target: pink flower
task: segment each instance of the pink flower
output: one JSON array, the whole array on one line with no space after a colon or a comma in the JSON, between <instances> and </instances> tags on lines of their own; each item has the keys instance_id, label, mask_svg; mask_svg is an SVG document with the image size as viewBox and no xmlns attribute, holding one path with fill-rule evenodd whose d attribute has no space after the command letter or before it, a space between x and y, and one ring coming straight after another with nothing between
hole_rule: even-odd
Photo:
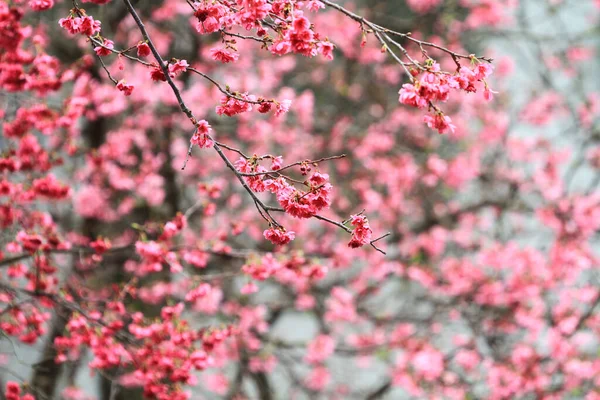
<instances>
[{"instance_id":1,"label":"pink flower","mask_svg":"<svg viewBox=\"0 0 600 400\"><path fill-rule=\"evenodd\" d=\"M283 101L277 103L275 111L275 116L279 116L288 112L291 105L291 100L281 100Z\"/></svg>"},{"instance_id":2,"label":"pink flower","mask_svg":"<svg viewBox=\"0 0 600 400\"><path fill-rule=\"evenodd\" d=\"M79 190L74 200L74 207L76 212L83 217L103 219L107 218L107 214L106 211L110 209L109 201L109 197L105 191L96 186L88 185L84 185Z\"/></svg>"},{"instance_id":3,"label":"pink flower","mask_svg":"<svg viewBox=\"0 0 600 400\"><path fill-rule=\"evenodd\" d=\"M358 317L354 303L353 294L343 287L337 286L331 289L331 296L326 302L327 310L325 316L325 320L328 322L341 321L354 322Z\"/></svg>"},{"instance_id":4,"label":"pink flower","mask_svg":"<svg viewBox=\"0 0 600 400\"><path fill-rule=\"evenodd\" d=\"M351 215L351 223L354 227L351 240L348 244L349 247L354 248L361 247L371 241L372 231L369 225L366 217L362 215Z\"/></svg>"},{"instance_id":5,"label":"pink flower","mask_svg":"<svg viewBox=\"0 0 600 400\"><path fill-rule=\"evenodd\" d=\"M190 291L186 294L185 299L188 302L193 302L199 299L209 295L212 290L212 286L207 283L202 283L196 288Z\"/></svg>"},{"instance_id":6,"label":"pink flower","mask_svg":"<svg viewBox=\"0 0 600 400\"><path fill-rule=\"evenodd\" d=\"M314 297L310 295L306 294L300 294L297 298L295 304L295 306L297 309L302 311L311 309L315 306L316 302Z\"/></svg>"},{"instance_id":7,"label":"pink flower","mask_svg":"<svg viewBox=\"0 0 600 400\"><path fill-rule=\"evenodd\" d=\"M293 30L299 32L303 32L309 30L310 26L310 22L307 18L300 15L299 15L294 19L293 24Z\"/></svg>"},{"instance_id":8,"label":"pink flower","mask_svg":"<svg viewBox=\"0 0 600 400\"><path fill-rule=\"evenodd\" d=\"M80 33L87 36L93 36L100 32L101 26L101 22L93 19L91 16L81 17L81 20L79 30Z\"/></svg>"},{"instance_id":9,"label":"pink flower","mask_svg":"<svg viewBox=\"0 0 600 400\"><path fill-rule=\"evenodd\" d=\"M256 97L252 95L248 95L247 93L243 93L238 95L240 99L227 96L224 96L221 100L221 105L216 107L216 113L219 115L224 115L231 116L242 113L247 112L252 110L252 105L247 101L256 101Z\"/></svg>"},{"instance_id":10,"label":"pink flower","mask_svg":"<svg viewBox=\"0 0 600 400\"><path fill-rule=\"evenodd\" d=\"M268 171L263 166L257 165L242 157L239 158L234 164L237 170L243 173L261 173ZM259 175L254 176L250 176L244 177L244 179L252 190L258 192L262 192L267 189L266 184L268 182L263 180L263 176Z\"/></svg>"},{"instance_id":11,"label":"pink flower","mask_svg":"<svg viewBox=\"0 0 600 400\"><path fill-rule=\"evenodd\" d=\"M216 61L219 61L223 63L228 63L237 61L239 57L239 54L226 50L222 49L214 48L210 50L211 57Z\"/></svg>"},{"instance_id":12,"label":"pink flower","mask_svg":"<svg viewBox=\"0 0 600 400\"><path fill-rule=\"evenodd\" d=\"M329 60L333 60L334 58L333 54L334 46L331 42L325 41L323 42L319 42L318 48L320 52L325 58Z\"/></svg>"},{"instance_id":13,"label":"pink flower","mask_svg":"<svg viewBox=\"0 0 600 400\"><path fill-rule=\"evenodd\" d=\"M135 246L136 247L136 251L146 259L151 260L158 260L162 259L164 252L163 248L157 243L153 241L144 242L138 241Z\"/></svg>"},{"instance_id":14,"label":"pink flower","mask_svg":"<svg viewBox=\"0 0 600 400\"><path fill-rule=\"evenodd\" d=\"M129 96L131 95L134 88L134 86L129 84L126 84L124 80L122 80L118 82L116 86L118 90L122 91L125 95L125 96Z\"/></svg>"},{"instance_id":15,"label":"pink flower","mask_svg":"<svg viewBox=\"0 0 600 400\"><path fill-rule=\"evenodd\" d=\"M166 81L166 77L163 71L160 67L157 66L153 68L151 72L151 79L154 81Z\"/></svg>"},{"instance_id":16,"label":"pink flower","mask_svg":"<svg viewBox=\"0 0 600 400\"><path fill-rule=\"evenodd\" d=\"M199 8L195 11L194 16L197 18L196 29L201 34L216 32L224 25L221 23L221 19L225 20L229 11L228 8L216 2L207 4L206 2L202 2Z\"/></svg>"},{"instance_id":17,"label":"pink flower","mask_svg":"<svg viewBox=\"0 0 600 400\"><path fill-rule=\"evenodd\" d=\"M286 36L290 42L291 48L294 53L298 53L308 57L316 56L317 52L317 48L315 40L315 33L310 29L311 25L309 20L307 18L303 17L301 12L297 12L292 26L292 30L287 32Z\"/></svg>"},{"instance_id":18,"label":"pink flower","mask_svg":"<svg viewBox=\"0 0 600 400\"><path fill-rule=\"evenodd\" d=\"M288 243L295 238L295 233L292 231L286 231L281 228L272 228L264 231L263 234L266 239L277 245L284 245Z\"/></svg>"},{"instance_id":19,"label":"pink flower","mask_svg":"<svg viewBox=\"0 0 600 400\"><path fill-rule=\"evenodd\" d=\"M98 238L98 239L90 243L90 247L94 250L96 254L101 255L112 247L111 242L107 239Z\"/></svg>"},{"instance_id":20,"label":"pink flower","mask_svg":"<svg viewBox=\"0 0 600 400\"><path fill-rule=\"evenodd\" d=\"M258 112L264 114L268 112L272 109L272 102L268 101L262 101L258 107Z\"/></svg>"},{"instance_id":21,"label":"pink flower","mask_svg":"<svg viewBox=\"0 0 600 400\"><path fill-rule=\"evenodd\" d=\"M191 143L197 145L201 148L209 148L213 146L213 142L211 141L209 136L212 131L210 124L206 120L202 120L198 122L196 131L191 139Z\"/></svg>"},{"instance_id":22,"label":"pink flower","mask_svg":"<svg viewBox=\"0 0 600 400\"><path fill-rule=\"evenodd\" d=\"M30 0L29 2L29 6L32 10L37 11L43 11L52 8L54 5L54 0Z\"/></svg>"},{"instance_id":23,"label":"pink flower","mask_svg":"<svg viewBox=\"0 0 600 400\"><path fill-rule=\"evenodd\" d=\"M138 57L146 57L151 54L151 50L148 44L144 42L140 42L137 46L137 53Z\"/></svg>"},{"instance_id":24,"label":"pink flower","mask_svg":"<svg viewBox=\"0 0 600 400\"><path fill-rule=\"evenodd\" d=\"M257 25L259 21L265 18L272 9L273 6L266 0L238 0L238 4L242 5L242 10L239 15L241 24L247 29L251 29L253 26Z\"/></svg>"},{"instance_id":25,"label":"pink flower","mask_svg":"<svg viewBox=\"0 0 600 400\"><path fill-rule=\"evenodd\" d=\"M327 359L328 357L332 355L335 349L335 340L330 336L322 334L317 336L314 340L309 343L307 349L307 353L304 359L307 363L312 364L317 364L321 363Z\"/></svg>"},{"instance_id":26,"label":"pink flower","mask_svg":"<svg viewBox=\"0 0 600 400\"><path fill-rule=\"evenodd\" d=\"M278 170L282 168L283 160L282 156L277 156L272 159L271 170L274 171Z\"/></svg>"},{"instance_id":27,"label":"pink flower","mask_svg":"<svg viewBox=\"0 0 600 400\"><path fill-rule=\"evenodd\" d=\"M242 270L245 274L250 275L254 279L261 281L266 280L277 272L282 269L282 265L270 254L264 256L260 261L246 264L242 266Z\"/></svg>"},{"instance_id":28,"label":"pink flower","mask_svg":"<svg viewBox=\"0 0 600 400\"><path fill-rule=\"evenodd\" d=\"M212 17L208 17L207 19L203 21L199 21L196 25L196 30L200 33L204 34L206 33L210 33L218 31L221 27L220 23L219 22L216 18Z\"/></svg>"},{"instance_id":29,"label":"pink flower","mask_svg":"<svg viewBox=\"0 0 600 400\"><path fill-rule=\"evenodd\" d=\"M184 253L183 257L186 262L190 264L196 268L204 268L207 266L209 257L207 253L197 250L192 250Z\"/></svg>"},{"instance_id":30,"label":"pink flower","mask_svg":"<svg viewBox=\"0 0 600 400\"><path fill-rule=\"evenodd\" d=\"M426 99L420 96L418 90L414 85L410 84L404 84L399 92L399 102L403 104L419 108L423 108L427 107L428 103Z\"/></svg>"},{"instance_id":31,"label":"pink flower","mask_svg":"<svg viewBox=\"0 0 600 400\"><path fill-rule=\"evenodd\" d=\"M320 391L324 390L331 380L331 375L327 368L323 367L324 366L319 366L312 370L312 371L307 377L305 381L305 385L309 388L315 391Z\"/></svg>"},{"instance_id":32,"label":"pink flower","mask_svg":"<svg viewBox=\"0 0 600 400\"><path fill-rule=\"evenodd\" d=\"M21 392L21 388L19 384L16 382L12 381L8 381L6 384L5 395L7 398L12 400L16 399L18 400Z\"/></svg>"},{"instance_id":33,"label":"pink flower","mask_svg":"<svg viewBox=\"0 0 600 400\"><path fill-rule=\"evenodd\" d=\"M493 67L492 64L486 63L478 63L474 70L475 74L475 78L478 80L482 80L487 78L491 75L493 71Z\"/></svg>"},{"instance_id":34,"label":"pink flower","mask_svg":"<svg viewBox=\"0 0 600 400\"><path fill-rule=\"evenodd\" d=\"M16 236L17 241L22 244L23 248L24 249L29 252L32 253L39 249L43 245L42 238L38 235L32 234L31 236L24 231L20 231Z\"/></svg>"},{"instance_id":35,"label":"pink flower","mask_svg":"<svg viewBox=\"0 0 600 400\"><path fill-rule=\"evenodd\" d=\"M169 76L172 78L176 77L183 72L185 72L189 66L188 62L185 60L179 60L173 64L169 64L168 68L169 72Z\"/></svg>"},{"instance_id":36,"label":"pink flower","mask_svg":"<svg viewBox=\"0 0 600 400\"><path fill-rule=\"evenodd\" d=\"M450 117L446 116L442 113L436 112L434 116L428 115L424 115L424 121L430 128L438 130L439 133L442 134L449 130L454 133L456 126L452 124L452 121Z\"/></svg>"},{"instance_id":37,"label":"pink flower","mask_svg":"<svg viewBox=\"0 0 600 400\"><path fill-rule=\"evenodd\" d=\"M415 372L421 375L424 380L430 382L440 377L444 371L444 358L442 353L435 349L428 347L418 352L411 357L411 361Z\"/></svg>"},{"instance_id":38,"label":"pink flower","mask_svg":"<svg viewBox=\"0 0 600 400\"><path fill-rule=\"evenodd\" d=\"M79 32L80 31L81 19L79 18L74 18L70 16L66 18L62 18L59 20L59 24L63 29L67 30L70 34L75 34Z\"/></svg>"},{"instance_id":39,"label":"pink flower","mask_svg":"<svg viewBox=\"0 0 600 400\"><path fill-rule=\"evenodd\" d=\"M270 48L271 53L277 55L284 55L290 52L291 50L291 44L288 40L282 39L274 42Z\"/></svg>"},{"instance_id":40,"label":"pink flower","mask_svg":"<svg viewBox=\"0 0 600 400\"><path fill-rule=\"evenodd\" d=\"M313 216L323 209L329 207L331 201L329 197L333 186L328 182L329 175L316 172L306 181L310 188L305 192L300 192L283 180L276 180L268 182L268 188L275 193L280 204L285 210L289 214L297 218L309 218Z\"/></svg>"},{"instance_id":41,"label":"pink flower","mask_svg":"<svg viewBox=\"0 0 600 400\"><path fill-rule=\"evenodd\" d=\"M103 41L103 46L95 46L94 50L98 56L106 56L111 54L111 51L114 47L114 42L108 39L104 38Z\"/></svg>"},{"instance_id":42,"label":"pink flower","mask_svg":"<svg viewBox=\"0 0 600 400\"><path fill-rule=\"evenodd\" d=\"M484 99L487 101L489 101L493 100L493 95L499 93L495 91L494 91L489 88L487 84L486 83L485 87L483 95L484 95Z\"/></svg>"},{"instance_id":43,"label":"pink flower","mask_svg":"<svg viewBox=\"0 0 600 400\"><path fill-rule=\"evenodd\" d=\"M477 367L480 364L481 358L477 352L472 350L461 350L455 355L454 361L464 369L470 371Z\"/></svg>"},{"instance_id":44,"label":"pink flower","mask_svg":"<svg viewBox=\"0 0 600 400\"><path fill-rule=\"evenodd\" d=\"M208 353L201 350L197 350L190 355L190 360L191 362L197 370L203 370L213 365L214 363L214 359L206 354Z\"/></svg>"},{"instance_id":45,"label":"pink flower","mask_svg":"<svg viewBox=\"0 0 600 400\"><path fill-rule=\"evenodd\" d=\"M319 9L323 9L326 7L325 6L321 1L315 0L308 0L310 1L306 2L306 8L311 11L315 12L319 10Z\"/></svg>"}]
</instances>

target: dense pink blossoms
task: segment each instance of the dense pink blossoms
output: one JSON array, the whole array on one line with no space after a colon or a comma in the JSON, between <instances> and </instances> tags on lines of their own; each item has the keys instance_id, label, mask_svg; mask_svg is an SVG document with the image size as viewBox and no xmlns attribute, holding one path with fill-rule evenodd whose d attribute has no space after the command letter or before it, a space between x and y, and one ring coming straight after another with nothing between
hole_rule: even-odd
<instances>
[{"instance_id":1,"label":"dense pink blossoms","mask_svg":"<svg viewBox=\"0 0 600 400\"><path fill-rule=\"evenodd\" d=\"M80 34L86 36L92 36L100 32L101 26L101 22L97 20L90 16L79 17L70 16L59 20L59 25L73 35L76 34Z\"/></svg>"},{"instance_id":2,"label":"dense pink blossoms","mask_svg":"<svg viewBox=\"0 0 600 400\"><path fill-rule=\"evenodd\" d=\"M14 0L0 5L0 131L0 339L10 351L0 354L4 398L11 400L91 400L95 386L110 388L114 396L183 400L199 398L385 398L600 399L600 366L596 352L600 330L600 291L598 287L600 212L599 94L592 75L597 68L594 28L599 17L596 0L566 1L467 0L377 1L209 0L142 2L95 1ZM541 19L556 32L539 33L528 24ZM90 374L101 384L82 388L80 377ZM509 58L514 47L533 57Z\"/></svg>"},{"instance_id":3,"label":"dense pink blossoms","mask_svg":"<svg viewBox=\"0 0 600 400\"><path fill-rule=\"evenodd\" d=\"M455 128L450 118L435 107L434 102L447 102L452 90L462 90L466 92L475 92L479 90L478 85L483 81L484 89L484 98L491 101L492 93L485 79L491 75L493 68L489 63L478 63L474 68L460 67L456 75L447 75L440 72L440 67L438 63L431 60L425 72L416 71L413 83L403 85L399 92L399 102L413 107L434 109L433 115L426 115L423 120L430 128L435 129L442 134L448 131L454 132Z\"/></svg>"},{"instance_id":4,"label":"dense pink blossoms","mask_svg":"<svg viewBox=\"0 0 600 400\"><path fill-rule=\"evenodd\" d=\"M191 144L197 145L201 148L208 148L212 147L213 143L210 137L212 130L211 126L206 120L202 120L197 123L197 129L191 139Z\"/></svg>"},{"instance_id":5,"label":"dense pink blossoms","mask_svg":"<svg viewBox=\"0 0 600 400\"><path fill-rule=\"evenodd\" d=\"M277 245L284 245L288 243L295 238L295 233L292 231L285 231L281 229L277 228L271 228L264 231L263 236L268 240Z\"/></svg>"},{"instance_id":6,"label":"dense pink blossoms","mask_svg":"<svg viewBox=\"0 0 600 400\"><path fill-rule=\"evenodd\" d=\"M372 231L369 225L368 221L366 217L362 215L351 215L350 222L353 227L352 237L348 245L349 247L354 248L360 247L370 242L372 237Z\"/></svg>"}]
</instances>

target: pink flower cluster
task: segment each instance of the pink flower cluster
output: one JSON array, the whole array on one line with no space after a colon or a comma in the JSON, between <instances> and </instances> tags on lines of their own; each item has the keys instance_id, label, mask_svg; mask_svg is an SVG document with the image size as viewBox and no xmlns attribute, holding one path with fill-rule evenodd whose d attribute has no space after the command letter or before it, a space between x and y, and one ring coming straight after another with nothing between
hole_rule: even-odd
<instances>
[{"instance_id":1,"label":"pink flower cluster","mask_svg":"<svg viewBox=\"0 0 600 400\"><path fill-rule=\"evenodd\" d=\"M104 38L102 40L103 42L101 47L100 45L95 47L94 50L98 56L107 56L111 54L113 52L110 50L114 49L114 42L108 39Z\"/></svg>"},{"instance_id":2,"label":"pink flower cluster","mask_svg":"<svg viewBox=\"0 0 600 400\"><path fill-rule=\"evenodd\" d=\"M8 381L6 385L6 389L4 393L5 400L35 400L34 396L30 394L22 394L22 389L18 383L12 381Z\"/></svg>"},{"instance_id":3,"label":"pink flower cluster","mask_svg":"<svg viewBox=\"0 0 600 400\"><path fill-rule=\"evenodd\" d=\"M237 0L237 4L239 7L240 11L237 16L241 25L250 30L252 27L260 24L259 21L267 17L269 12L272 10L272 5L266 0Z\"/></svg>"},{"instance_id":4,"label":"pink flower cluster","mask_svg":"<svg viewBox=\"0 0 600 400\"><path fill-rule=\"evenodd\" d=\"M433 105L434 102L444 102L448 100L451 90L462 90L468 92L477 92L477 82L484 82L484 97L489 100L494 92L490 90L485 81L486 78L490 76L493 70L491 64L483 63L479 63L472 69L461 67L456 75L449 75L441 73L439 64L434 61L425 73L424 71L419 79L414 79L412 83L404 84L399 92L399 102L403 104L418 108L434 108L434 115L428 115L424 117L424 120L430 128L437 129L440 133L444 133L449 130L453 132L456 128L451 122L450 118L446 116Z\"/></svg>"},{"instance_id":5,"label":"pink flower cluster","mask_svg":"<svg viewBox=\"0 0 600 400\"><path fill-rule=\"evenodd\" d=\"M59 62L56 58L40 52L35 56L30 53L22 52L15 54L3 51L0 63L0 85L3 89L11 92L25 90L32 90L36 91L38 95L43 95L50 91L57 91L62 85L59 68ZM2 15L0 12L0 34L5 38L15 37L15 32L6 32L4 28L8 30L16 28L10 21L2 21ZM4 43L2 38L0 38L0 47L9 48L10 44Z\"/></svg>"},{"instance_id":6,"label":"pink flower cluster","mask_svg":"<svg viewBox=\"0 0 600 400\"><path fill-rule=\"evenodd\" d=\"M36 234L28 234L22 230L16 235L16 240L22 245L23 249L31 253L35 252L42 247L43 241L41 236Z\"/></svg>"},{"instance_id":7,"label":"pink flower cluster","mask_svg":"<svg viewBox=\"0 0 600 400\"><path fill-rule=\"evenodd\" d=\"M196 29L199 33L204 34L215 32L233 23L233 19L231 14L229 8L219 2L201 2L194 14L197 20Z\"/></svg>"},{"instance_id":8,"label":"pink flower cluster","mask_svg":"<svg viewBox=\"0 0 600 400\"><path fill-rule=\"evenodd\" d=\"M260 174L268 171L267 169L258 163L256 159L247 159L240 157L234 164L237 170L243 173L250 174ZM244 177L244 179L248 185L253 191L258 192L264 192L266 189L265 181L263 179L264 175L258 175L254 176L250 176Z\"/></svg>"},{"instance_id":9,"label":"pink flower cluster","mask_svg":"<svg viewBox=\"0 0 600 400\"><path fill-rule=\"evenodd\" d=\"M138 57L146 57L150 55L151 54L151 50L149 46L146 42L139 42L137 46L137 53Z\"/></svg>"},{"instance_id":10,"label":"pink flower cluster","mask_svg":"<svg viewBox=\"0 0 600 400\"><path fill-rule=\"evenodd\" d=\"M131 315L132 321L125 332L122 318L129 318L123 303L114 302L110 304L103 316L96 312L92 318L102 318L105 322L101 327L80 315L74 316L67 325L68 336L59 337L54 341L58 354L56 358L57 362L62 362L79 357L81 347L86 345L91 351L94 357L89 367L98 370L107 370L120 367L133 367L132 379L143 387L145 397L163 400L172 399L187 400L188 396L181 389L181 384L192 384L196 381L192 374L194 370L203 370L213 365L212 351L234 333L233 328L202 330L194 330L180 317L184 307L183 303L162 308L160 321L148 322L140 312ZM122 344L117 338L127 335L126 345Z\"/></svg>"},{"instance_id":11,"label":"pink flower cluster","mask_svg":"<svg viewBox=\"0 0 600 400\"><path fill-rule=\"evenodd\" d=\"M213 146L213 142L210 139L210 134L212 131L210 124L206 120L202 120L197 123L197 129L191 139L191 144L197 145L201 148L209 148Z\"/></svg>"},{"instance_id":12,"label":"pink flower cluster","mask_svg":"<svg viewBox=\"0 0 600 400\"><path fill-rule=\"evenodd\" d=\"M50 318L51 314L47 312L43 312L35 306L31 305L26 305L21 307L15 307L9 308L5 318L0 321L0 329L7 335L17 337L23 343L30 344L34 343L47 332L46 323ZM8 276L22 275L22 273L16 273L9 270ZM31 289L35 289L35 285L31 285ZM35 272L31 278L35 279Z\"/></svg>"},{"instance_id":13,"label":"pink flower cluster","mask_svg":"<svg viewBox=\"0 0 600 400\"><path fill-rule=\"evenodd\" d=\"M295 232L291 231L287 231L282 228L276 228L272 227L263 232L264 237L268 240L277 245L284 245L288 243L295 238Z\"/></svg>"},{"instance_id":14,"label":"pink flower cluster","mask_svg":"<svg viewBox=\"0 0 600 400\"><path fill-rule=\"evenodd\" d=\"M255 280L263 281L267 279L273 275L282 268L281 264L271 256L268 256L254 262L250 262L246 264L242 267L242 271L246 274L251 276Z\"/></svg>"},{"instance_id":15,"label":"pink flower cluster","mask_svg":"<svg viewBox=\"0 0 600 400\"><path fill-rule=\"evenodd\" d=\"M168 67L169 73L170 78L175 78L182 73L186 71L189 66L188 62L185 60L176 60L176 62L172 63L171 62Z\"/></svg>"},{"instance_id":16,"label":"pink flower cluster","mask_svg":"<svg viewBox=\"0 0 600 400\"><path fill-rule=\"evenodd\" d=\"M372 231L369 225L367 217L360 215L352 215L350 220L354 228L350 242L348 244L349 247L354 248L361 247L371 241Z\"/></svg>"},{"instance_id":17,"label":"pink flower cluster","mask_svg":"<svg viewBox=\"0 0 600 400\"><path fill-rule=\"evenodd\" d=\"M180 232L186 227L187 223L186 217L182 213L178 213L173 219L165 224L163 228L163 232L159 239L164 241L168 240L173 237Z\"/></svg>"},{"instance_id":18,"label":"pink flower cluster","mask_svg":"<svg viewBox=\"0 0 600 400\"><path fill-rule=\"evenodd\" d=\"M330 198L332 186L329 182L329 175L316 172L305 182L308 187L307 191L299 191L282 178L265 181L265 185L271 192L275 194L278 201L287 213L297 218L311 218L323 209L328 208L331 202Z\"/></svg>"},{"instance_id":19,"label":"pink flower cluster","mask_svg":"<svg viewBox=\"0 0 600 400\"><path fill-rule=\"evenodd\" d=\"M219 61L224 64L237 61L240 55L236 53L228 50L226 49L214 48L210 50L211 57L216 61Z\"/></svg>"},{"instance_id":20,"label":"pink flower cluster","mask_svg":"<svg viewBox=\"0 0 600 400\"><path fill-rule=\"evenodd\" d=\"M268 32L263 26L263 20L271 14L279 16L281 32L278 39L272 43L270 50L273 54L282 55L292 52L312 57L320 53L328 59L332 59L334 46L331 42L321 40L318 34L313 31L312 25L299 9L304 6L308 9L314 11L324 8L324 4L318 1L313 1L298 3L295 12L291 15L288 3L279 1L271 2L264 0L235 0L236 5L218 2L207 2L195 3L195 26L197 31L202 34L206 34L228 29L237 25L249 30L255 28L259 37L264 37ZM218 60L224 63L237 60L237 54L224 50L213 49L212 54L213 59Z\"/></svg>"},{"instance_id":21,"label":"pink flower cluster","mask_svg":"<svg viewBox=\"0 0 600 400\"><path fill-rule=\"evenodd\" d=\"M71 189L67 186L62 184L52 175L48 175L48 176L34 180L32 187L35 192L38 196L56 200L68 198L71 193Z\"/></svg>"},{"instance_id":22,"label":"pink flower cluster","mask_svg":"<svg viewBox=\"0 0 600 400\"><path fill-rule=\"evenodd\" d=\"M433 115L425 115L422 120L426 123L429 128L438 130L440 134L446 133L449 129L453 134L456 128L456 126L452 122L451 118L445 115L439 111L435 111Z\"/></svg>"},{"instance_id":23,"label":"pink flower cluster","mask_svg":"<svg viewBox=\"0 0 600 400\"><path fill-rule=\"evenodd\" d=\"M249 101L253 102L257 100L254 95L249 95L246 93L242 93L237 96L243 100L232 97L226 96L222 97L221 101L221 105L216 107L216 112L219 116L224 114L231 117L232 116L246 112L252 111L252 105Z\"/></svg>"},{"instance_id":24,"label":"pink flower cluster","mask_svg":"<svg viewBox=\"0 0 600 400\"><path fill-rule=\"evenodd\" d=\"M120 80L117 84L116 86L119 91L123 92L125 96L129 96L132 94L134 87L133 85L129 84L126 83L125 80Z\"/></svg>"},{"instance_id":25,"label":"pink flower cluster","mask_svg":"<svg viewBox=\"0 0 600 400\"><path fill-rule=\"evenodd\" d=\"M270 50L273 54L282 55L292 52L301 54L305 56L312 57L320 53L328 59L333 59L333 51L334 47L332 43L328 41L321 41L318 34L313 31L309 20L303 15L302 11L297 11L294 16L290 25L281 38L277 39L272 45Z\"/></svg>"},{"instance_id":26,"label":"pink flower cluster","mask_svg":"<svg viewBox=\"0 0 600 400\"><path fill-rule=\"evenodd\" d=\"M318 364L322 363L330 357L334 352L336 343L334 339L328 335L322 334L317 336L314 340L309 343L307 347L307 353L304 358L305 361L310 364Z\"/></svg>"},{"instance_id":27,"label":"pink flower cluster","mask_svg":"<svg viewBox=\"0 0 600 400\"><path fill-rule=\"evenodd\" d=\"M162 271L164 263L169 265L171 272L175 273L180 272L183 268L177 258L175 253L168 250L165 244L154 241L138 241L135 245L136 252L137 252L141 259L141 263L137 265L132 261L130 261L131 265L130 269L138 275L143 276L152 273ZM161 239L165 239L164 232ZM167 231L167 235L170 228L166 227ZM177 229L175 225L172 229Z\"/></svg>"},{"instance_id":28,"label":"pink flower cluster","mask_svg":"<svg viewBox=\"0 0 600 400\"><path fill-rule=\"evenodd\" d=\"M90 16L78 17L73 17L72 15L66 18L61 18L59 21L59 25L66 30L71 34L80 34L86 36L93 36L101 31L101 22L97 20Z\"/></svg>"},{"instance_id":29,"label":"pink flower cluster","mask_svg":"<svg viewBox=\"0 0 600 400\"><path fill-rule=\"evenodd\" d=\"M175 62L171 62L167 67L170 78L175 78L188 69L189 65L186 60L176 60ZM161 67L154 63L150 72L150 76L153 81L168 81ZM151 50L146 43L139 43L137 47L139 57L144 57L150 54Z\"/></svg>"}]
</instances>

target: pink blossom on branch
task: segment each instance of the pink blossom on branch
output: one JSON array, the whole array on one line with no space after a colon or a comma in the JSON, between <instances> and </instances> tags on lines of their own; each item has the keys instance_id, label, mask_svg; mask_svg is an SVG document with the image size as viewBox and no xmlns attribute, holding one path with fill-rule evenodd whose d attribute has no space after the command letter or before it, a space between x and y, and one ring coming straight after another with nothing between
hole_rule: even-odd
<instances>
[{"instance_id":1,"label":"pink blossom on branch","mask_svg":"<svg viewBox=\"0 0 600 400\"><path fill-rule=\"evenodd\" d=\"M112 49L114 49L114 42L108 39L104 38L103 39L103 45L101 46L96 46L94 49L97 55L100 56L107 56L111 54L112 54Z\"/></svg>"},{"instance_id":2,"label":"pink blossom on branch","mask_svg":"<svg viewBox=\"0 0 600 400\"><path fill-rule=\"evenodd\" d=\"M125 96L129 96L132 94L134 87L133 85L129 84L127 84L123 79L116 84L117 89L124 93Z\"/></svg>"},{"instance_id":3,"label":"pink blossom on branch","mask_svg":"<svg viewBox=\"0 0 600 400\"><path fill-rule=\"evenodd\" d=\"M55 2L27 1L0 2L0 87L11 95L2 110L0 165L0 226L6 240L0 244L0 329L17 347L49 343L44 350L55 350L54 365L73 361L81 373L102 373L154 400L195 398L199 380L215 395L239 397L249 384L275 392L291 383L311 397L361 398L398 389L416 398L463 398L481 393L493 399L537 397L592 397L600 367L589 350L597 341L599 292L593 283L600 205L595 174L600 163L593 139L599 110L588 73L595 61L577 35L554 35L551 47L543 45L536 63L518 60L519 80L500 67L495 77L489 59L468 55L462 48L483 43L470 40L470 30L485 25L493 35L518 4L511 0L458 1L451 16L439 1L405 2L436 28L420 31L409 17L402 33L383 26L382 9L393 19L394 8L331 1L222 1L156 2L140 13L126 0L126 16L99 24L100 9L112 17L113 2L94 0L87 10L71 4L60 26L45 23L52 13L34 14ZM510 38L522 46L540 39L517 19ZM34 387L10 381L4 397L23 400ZM387 258L376 252L375 230L391 230ZM545 136L559 120L574 128L557 143ZM314 336L295 335L289 315L314 325ZM68 45L84 56L72 62L46 53ZM364 367L381 379L381 386L354 383ZM53 342L45 339L56 330L55 313L68 320ZM346 380L335 367L342 358L353 365ZM203 148L181 172L181 161L196 145ZM55 47L62 28L78 36ZM560 15L564 4L577 8L579 3L553 1L552 12ZM400 88L396 106L386 101L392 87ZM493 88L508 94L490 108ZM204 45L201 52L187 46L191 34ZM340 216L364 207L370 219L361 212L342 222ZM103 38L102 26L110 25L113 42ZM61 396L83 396L74 387ZM0 359L10 369L10 355ZM519 96L510 95L519 81ZM75 362L87 353L90 362Z\"/></svg>"},{"instance_id":4,"label":"pink blossom on branch","mask_svg":"<svg viewBox=\"0 0 600 400\"><path fill-rule=\"evenodd\" d=\"M370 243L372 236L372 231L369 225L368 221L366 217L362 215L352 215L350 218L350 223L354 228L352 232L352 237L348 245L349 247L354 248L361 247L366 244Z\"/></svg>"},{"instance_id":5,"label":"pink blossom on branch","mask_svg":"<svg viewBox=\"0 0 600 400\"><path fill-rule=\"evenodd\" d=\"M263 234L266 239L277 245L284 245L288 243L295 238L295 233L292 231L286 231L280 228L272 228L265 230Z\"/></svg>"},{"instance_id":6,"label":"pink blossom on branch","mask_svg":"<svg viewBox=\"0 0 600 400\"><path fill-rule=\"evenodd\" d=\"M236 53L225 49L213 48L210 52L212 57L215 61L219 61L224 64L237 61L239 57L240 56Z\"/></svg>"},{"instance_id":7,"label":"pink blossom on branch","mask_svg":"<svg viewBox=\"0 0 600 400\"><path fill-rule=\"evenodd\" d=\"M210 124L206 120L202 120L197 123L197 129L191 139L191 144L197 145L201 148L209 148L213 146L213 141L209 139L212 131Z\"/></svg>"},{"instance_id":8,"label":"pink blossom on branch","mask_svg":"<svg viewBox=\"0 0 600 400\"><path fill-rule=\"evenodd\" d=\"M148 44L144 42L140 42L136 47L137 47L137 53L138 57L146 57L150 55L151 54L151 50Z\"/></svg>"},{"instance_id":9,"label":"pink blossom on branch","mask_svg":"<svg viewBox=\"0 0 600 400\"><path fill-rule=\"evenodd\" d=\"M454 134L456 127L452 122L451 118L447 116L440 112L436 111L433 116L431 115L425 115L423 119L424 121L430 128L435 129L441 134L445 133L449 131Z\"/></svg>"}]
</instances>

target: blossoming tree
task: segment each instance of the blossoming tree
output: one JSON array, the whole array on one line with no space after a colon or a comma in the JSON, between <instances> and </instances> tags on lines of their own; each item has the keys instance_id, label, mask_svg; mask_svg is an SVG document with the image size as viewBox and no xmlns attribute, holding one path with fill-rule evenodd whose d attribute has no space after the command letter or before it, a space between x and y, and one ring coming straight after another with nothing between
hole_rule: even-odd
<instances>
[{"instance_id":1,"label":"blossoming tree","mask_svg":"<svg viewBox=\"0 0 600 400\"><path fill-rule=\"evenodd\" d=\"M0 375L6 400L101 399L452 398L579 398L600 399L600 281L597 245L600 226L600 83L597 76L599 1L439 0L373 1L287 0L169 0L150 2L127 0L6 0L0 3L0 87L2 91L0 154ZM535 23L540 15L552 28Z\"/></svg>"}]
</instances>

